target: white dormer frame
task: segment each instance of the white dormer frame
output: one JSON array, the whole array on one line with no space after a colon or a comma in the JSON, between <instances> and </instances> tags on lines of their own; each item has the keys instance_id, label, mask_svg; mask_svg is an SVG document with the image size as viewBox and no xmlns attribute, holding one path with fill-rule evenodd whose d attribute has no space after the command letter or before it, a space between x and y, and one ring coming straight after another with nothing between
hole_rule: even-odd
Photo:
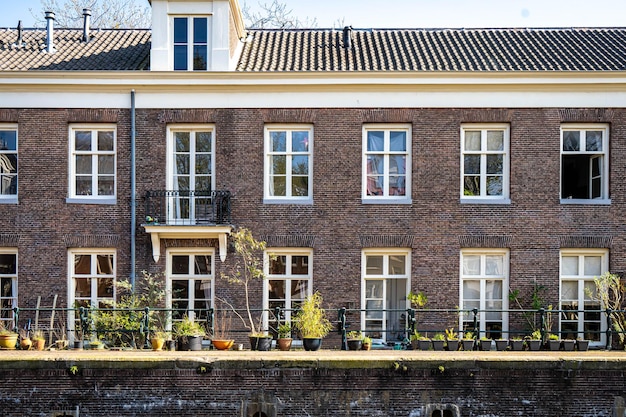
<instances>
[{"instance_id":1,"label":"white dormer frame","mask_svg":"<svg viewBox=\"0 0 626 417\"><path fill-rule=\"evenodd\" d=\"M208 18L208 55L207 71L225 71L232 70L237 60L235 54L231 54L231 37L235 36L239 39L245 39L240 8L237 0L152 0L152 25L151 48L151 71L173 71L174 67L173 37L174 17L204 17Z\"/></svg>"}]
</instances>

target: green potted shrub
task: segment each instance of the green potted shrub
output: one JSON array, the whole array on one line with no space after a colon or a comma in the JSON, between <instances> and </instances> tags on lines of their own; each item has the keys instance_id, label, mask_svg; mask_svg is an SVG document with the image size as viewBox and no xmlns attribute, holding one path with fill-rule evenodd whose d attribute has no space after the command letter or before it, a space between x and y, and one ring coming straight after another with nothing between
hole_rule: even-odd
<instances>
[{"instance_id":1,"label":"green potted shrub","mask_svg":"<svg viewBox=\"0 0 626 417\"><path fill-rule=\"evenodd\" d=\"M473 351L475 342L474 338L474 334L470 331L464 331L463 333L463 337L461 341L462 347L464 351Z\"/></svg>"},{"instance_id":2,"label":"green potted shrub","mask_svg":"<svg viewBox=\"0 0 626 417\"><path fill-rule=\"evenodd\" d=\"M359 331L351 331L346 334L346 335L348 350L353 350L353 351L362 349L362 344L363 336L361 332Z\"/></svg>"},{"instance_id":3,"label":"green potted shrub","mask_svg":"<svg viewBox=\"0 0 626 417\"><path fill-rule=\"evenodd\" d=\"M530 338L526 340L528 348L531 351L538 351L541 349L542 341L542 335L540 330L536 329L531 333Z\"/></svg>"},{"instance_id":4,"label":"green potted shrub","mask_svg":"<svg viewBox=\"0 0 626 417\"><path fill-rule=\"evenodd\" d=\"M561 345L561 341L559 339L558 335L554 334L549 334L548 339L548 347L550 351L557 351L559 350Z\"/></svg>"},{"instance_id":5,"label":"green potted shrub","mask_svg":"<svg viewBox=\"0 0 626 417\"><path fill-rule=\"evenodd\" d=\"M458 334L452 327L445 330L446 341L448 350L453 351L459 350L460 346Z\"/></svg>"},{"instance_id":6,"label":"green potted shrub","mask_svg":"<svg viewBox=\"0 0 626 417\"><path fill-rule=\"evenodd\" d=\"M308 351L316 351L321 347L322 339L332 330L332 325L326 316L326 312L322 307L323 300L320 292L315 293L306 297L293 319L295 328L297 329L302 337L304 349Z\"/></svg>"},{"instance_id":7,"label":"green potted shrub","mask_svg":"<svg viewBox=\"0 0 626 417\"><path fill-rule=\"evenodd\" d=\"M368 351L371 349L372 345L372 340L370 337L366 336L364 336L362 340L362 350L366 350Z\"/></svg>"},{"instance_id":8,"label":"green potted shrub","mask_svg":"<svg viewBox=\"0 0 626 417\"><path fill-rule=\"evenodd\" d=\"M512 351L522 351L524 347L524 343L523 339L519 336L515 336L509 341L509 345L510 345Z\"/></svg>"},{"instance_id":9,"label":"green potted shrub","mask_svg":"<svg viewBox=\"0 0 626 417\"><path fill-rule=\"evenodd\" d=\"M289 322L284 322L278 326L277 333L278 333L277 346L281 351L289 351L291 347L292 343L291 330L292 332L291 323Z\"/></svg>"},{"instance_id":10,"label":"green potted shrub","mask_svg":"<svg viewBox=\"0 0 626 417\"><path fill-rule=\"evenodd\" d=\"M484 336L480 338L480 350L483 351L487 351L491 350L492 344L492 339L485 336Z\"/></svg>"},{"instance_id":11,"label":"green potted shrub","mask_svg":"<svg viewBox=\"0 0 626 417\"><path fill-rule=\"evenodd\" d=\"M440 351L444 350L445 344L446 342L444 333L437 333L432 337L431 342L434 350L436 351Z\"/></svg>"},{"instance_id":12,"label":"green potted shrub","mask_svg":"<svg viewBox=\"0 0 626 417\"><path fill-rule=\"evenodd\" d=\"M198 351L202 349L202 341L206 333L205 330L200 323L192 320L186 315L185 315L181 321L174 323L173 331L178 340L178 350L187 350Z\"/></svg>"}]
</instances>

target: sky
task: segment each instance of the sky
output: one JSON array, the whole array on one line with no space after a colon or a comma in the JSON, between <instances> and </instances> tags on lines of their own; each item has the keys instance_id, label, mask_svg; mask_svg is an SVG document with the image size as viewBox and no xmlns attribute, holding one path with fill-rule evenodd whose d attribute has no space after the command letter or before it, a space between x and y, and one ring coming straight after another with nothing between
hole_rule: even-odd
<instances>
[{"instance_id":1,"label":"sky","mask_svg":"<svg viewBox=\"0 0 626 417\"><path fill-rule=\"evenodd\" d=\"M483 28L506 27L605 27L626 26L626 0L279 0L292 10L292 15L304 20L316 19L318 28L342 27L348 25L357 28L445 28L479 27ZM36 22L29 9L42 16L40 0L0 0L0 27L16 27L20 19L24 27L33 27ZM254 7L258 4L258 0L238 0L242 6L245 1ZM141 5L147 5L149 0L132 0ZM261 0L262 3L271 3L271 0Z\"/></svg>"}]
</instances>

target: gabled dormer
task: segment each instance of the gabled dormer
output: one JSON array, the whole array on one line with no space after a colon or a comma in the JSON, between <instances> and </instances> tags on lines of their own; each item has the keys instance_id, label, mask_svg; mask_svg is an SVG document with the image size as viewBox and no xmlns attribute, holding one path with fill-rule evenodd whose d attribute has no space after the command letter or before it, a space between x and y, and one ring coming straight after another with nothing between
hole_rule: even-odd
<instances>
[{"instance_id":1,"label":"gabled dormer","mask_svg":"<svg viewBox=\"0 0 626 417\"><path fill-rule=\"evenodd\" d=\"M238 0L152 0L152 22L151 71L227 71L235 68L243 40L246 36L245 28Z\"/></svg>"}]
</instances>

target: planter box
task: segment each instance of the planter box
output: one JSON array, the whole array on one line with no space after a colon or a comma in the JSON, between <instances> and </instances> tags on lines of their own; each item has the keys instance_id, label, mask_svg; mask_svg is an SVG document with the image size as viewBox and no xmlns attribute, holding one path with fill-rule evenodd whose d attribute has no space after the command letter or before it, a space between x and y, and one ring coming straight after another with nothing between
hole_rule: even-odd
<instances>
[{"instance_id":1,"label":"planter box","mask_svg":"<svg viewBox=\"0 0 626 417\"><path fill-rule=\"evenodd\" d=\"M472 339L465 339L461 341L463 351L471 351L474 349L475 341Z\"/></svg>"},{"instance_id":2,"label":"planter box","mask_svg":"<svg viewBox=\"0 0 626 417\"><path fill-rule=\"evenodd\" d=\"M445 346L445 341L443 340L431 340L432 346L433 346L433 350L438 351L443 351Z\"/></svg>"},{"instance_id":3,"label":"planter box","mask_svg":"<svg viewBox=\"0 0 626 417\"><path fill-rule=\"evenodd\" d=\"M564 351L573 351L575 347L576 343L576 341L574 340L562 340L562 346Z\"/></svg>"},{"instance_id":4,"label":"planter box","mask_svg":"<svg viewBox=\"0 0 626 417\"><path fill-rule=\"evenodd\" d=\"M527 341L527 345L530 351L539 351L541 348L541 340L537 339L532 339Z\"/></svg>"},{"instance_id":5,"label":"planter box","mask_svg":"<svg viewBox=\"0 0 626 417\"><path fill-rule=\"evenodd\" d=\"M522 340L510 340L509 342L509 346L510 346L512 351L523 351L524 347L524 341Z\"/></svg>"},{"instance_id":6,"label":"planter box","mask_svg":"<svg viewBox=\"0 0 626 417\"><path fill-rule=\"evenodd\" d=\"M452 339L447 341L447 350L450 351L455 351L460 350L460 341L457 339Z\"/></svg>"},{"instance_id":7,"label":"planter box","mask_svg":"<svg viewBox=\"0 0 626 417\"><path fill-rule=\"evenodd\" d=\"M362 348L362 340L360 339L348 339L347 342L348 350L356 351L357 350L361 350Z\"/></svg>"},{"instance_id":8,"label":"planter box","mask_svg":"<svg viewBox=\"0 0 626 417\"><path fill-rule=\"evenodd\" d=\"M589 347L589 340L578 340L577 343L577 347L578 351L587 351Z\"/></svg>"},{"instance_id":9,"label":"planter box","mask_svg":"<svg viewBox=\"0 0 626 417\"><path fill-rule=\"evenodd\" d=\"M418 340L418 345L420 350L424 350L425 351L430 349L431 347L431 341L429 340Z\"/></svg>"},{"instance_id":10,"label":"planter box","mask_svg":"<svg viewBox=\"0 0 626 417\"><path fill-rule=\"evenodd\" d=\"M486 339L488 340L480 340L480 350L483 351L487 351L491 350L492 344L492 340L490 339Z\"/></svg>"},{"instance_id":11,"label":"planter box","mask_svg":"<svg viewBox=\"0 0 626 417\"><path fill-rule=\"evenodd\" d=\"M507 340L501 339L497 339L499 340L495 340L496 348L496 350L501 351L503 351L507 349L509 345L509 341Z\"/></svg>"},{"instance_id":12,"label":"planter box","mask_svg":"<svg viewBox=\"0 0 626 417\"><path fill-rule=\"evenodd\" d=\"M561 341L559 340L548 340L548 346L550 351L556 351L560 350L561 345Z\"/></svg>"}]
</instances>

